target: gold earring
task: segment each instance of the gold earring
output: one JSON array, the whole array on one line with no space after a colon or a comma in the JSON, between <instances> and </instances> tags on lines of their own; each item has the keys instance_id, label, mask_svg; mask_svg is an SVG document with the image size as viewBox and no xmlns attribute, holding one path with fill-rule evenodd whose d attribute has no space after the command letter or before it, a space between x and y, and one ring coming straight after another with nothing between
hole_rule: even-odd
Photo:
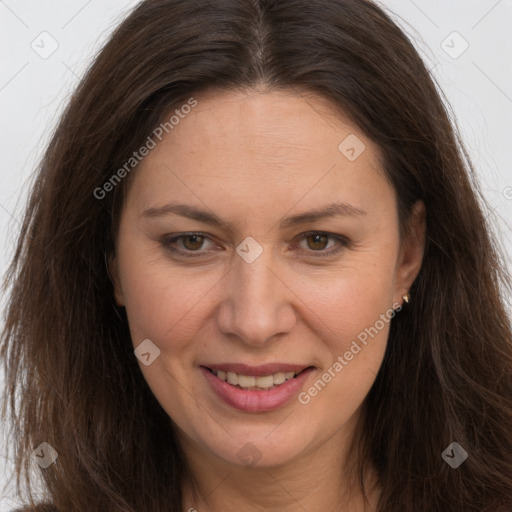
<instances>
[{"instance_id":1,"label":"gold earring","mask_svg":"<svg viewBox=\"0 0 512 512\"><path fill-rule=\"evenodd\" d=\"M408 293L406 294L402 297L405 302L405 303L409 304L410 300L410 294Z\"/></svg>"}]
</instances>

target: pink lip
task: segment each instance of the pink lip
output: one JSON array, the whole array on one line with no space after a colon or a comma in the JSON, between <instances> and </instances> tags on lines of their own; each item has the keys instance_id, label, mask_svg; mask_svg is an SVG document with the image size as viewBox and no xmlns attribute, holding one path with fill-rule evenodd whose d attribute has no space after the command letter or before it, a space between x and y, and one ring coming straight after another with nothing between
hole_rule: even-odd
<instances>
[{"instance_id":1,"label":"pink lip","mask_svg":"<svg viewBox=\"0 0 512 512\"><path fill-rule=\"evenodd\" d=\"M264 365L256 366L234 363L223 363L221 364L204 364L203 366L215 371L223 371L252 376L265 376L272 375L279 372L293 372L298 373L310 366L308 365L302 365L279 363L269 363Z\"/></svg>"},{"instance_id":2,"label":"pink lip","mask_svg":"<svg viewBox=\"0 0 512 512\"><path fill-rule=\"evenodd\" d=\"M271 411L281 407L291 400L291 398L297 394L315 368L309 367L296 377L286 381L282 384L268 391L260 390L246 390L233 386L222 380L209 371L207 367L201 366L200 369L205 378L217 396L227 404L239 410L246 412L262 412ZM228 365L218 369L227 368L239 368L245 365ZM250 373L245 373L249 367L245 367L245 371L234 372L257 376L258 374ZM266 371L273 366L271 365L256 368L259 370L263 369ZM269 371L268 373L260 373L259 375L269 375L276 372ZM285 368L287 365L280 365L279 368ZM254 366L251 371L255 370ZM291 369L289 371L295 371Z\"/></svg>"}]
</instances>

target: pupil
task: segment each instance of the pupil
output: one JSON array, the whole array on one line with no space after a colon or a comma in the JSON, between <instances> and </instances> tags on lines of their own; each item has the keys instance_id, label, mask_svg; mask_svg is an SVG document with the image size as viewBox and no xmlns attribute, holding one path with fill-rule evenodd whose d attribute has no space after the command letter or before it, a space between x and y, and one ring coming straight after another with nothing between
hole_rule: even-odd
<instances>
[{"instance_id":1,"label":"pupil","mask_svg":"<svg viewBox=\"0 0 512 512\"><path fill-rule=\"evenodd\" d=\"M184 238L184 244L187 249L199 249L202 244L202 237L199 235L188 235L188 236ZM192 240L190 239L194 239L196 240L196 244L198 243L199 245L194 246L194 242L192 242L192 247L188 246L188 241ZM197 239L199 239L199 242L197 242Z\"/></svg>"},{"instance_id":2,"label":"pupil","mask_svg":"<svg viewBox=\"0 0 512 512\"><path fill-rule=\"evenodd\" d=\"M318 239L321 239L320 244L325 243L327 237L323 235L318 235L312 235L308 238L312 239L311 238L315 239L315 242L313 243L318 243ZM312 247L318 249L324 248L326 247Z\"/></svg>"}]
</instances>

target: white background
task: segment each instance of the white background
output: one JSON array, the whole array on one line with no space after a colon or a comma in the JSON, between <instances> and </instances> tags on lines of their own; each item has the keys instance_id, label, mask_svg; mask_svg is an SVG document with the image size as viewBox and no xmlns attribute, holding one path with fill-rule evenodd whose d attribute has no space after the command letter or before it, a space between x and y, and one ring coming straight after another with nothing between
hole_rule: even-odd
<instances>
[{"instance_id":1,"label":"white background","mask_svg":"<svg viewBox=\"0 0 512 512\"><path fill-rule=\"evenodd\" d=\"M0 157L0 274L4 275L11 253L31 175L63 107L93 57L116 25L137 2L116 0L0 0ZM432 70L453 109L461 133L479 174L483 191L497 219L497 224L507 255L512 255L512 142L512 45L511 40L512 0L389 0L380 3L396 13L396 20L409 35ZM8 511L18 505L12 482L8 483L11 465L5 457L6 449L0 445L0 511ZM43 59L32 47L41 53L49 51L58 43L57 51ZM3 312L6 300L2 296L0 306ZM458 57L465 44L470 46ZM452 35L455 30L464 39Z\"/></svg>"}]
</instances>

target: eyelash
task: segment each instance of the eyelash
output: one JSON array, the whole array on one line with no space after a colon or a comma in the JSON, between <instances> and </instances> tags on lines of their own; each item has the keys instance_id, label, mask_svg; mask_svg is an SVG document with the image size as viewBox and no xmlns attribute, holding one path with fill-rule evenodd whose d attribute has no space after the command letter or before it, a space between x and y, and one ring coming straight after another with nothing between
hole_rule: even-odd
<instances>
[{"instance_id":1,"label":"eyelash","mask_svg":"<svg viewBox=\"0 0 512 512\"><path fill-rule=\"evenodd\" d=\"M337 248L328 250L307 251L314 257L322 257L324 258L335 255L345 248L350 247L350 241L345 237L331 233L320 231L311 231L299 235L300 239L299 242L313 235L318 235L336 240L339 244ZM188 237L199 236L209 240L209 236L199 232L192 232L170 237L164 237L161 242L165 249L174 254L188 258L198 258L206 256L205 252L177 249L171 245L177 241Z\"/></svg>"}]
</instances>

